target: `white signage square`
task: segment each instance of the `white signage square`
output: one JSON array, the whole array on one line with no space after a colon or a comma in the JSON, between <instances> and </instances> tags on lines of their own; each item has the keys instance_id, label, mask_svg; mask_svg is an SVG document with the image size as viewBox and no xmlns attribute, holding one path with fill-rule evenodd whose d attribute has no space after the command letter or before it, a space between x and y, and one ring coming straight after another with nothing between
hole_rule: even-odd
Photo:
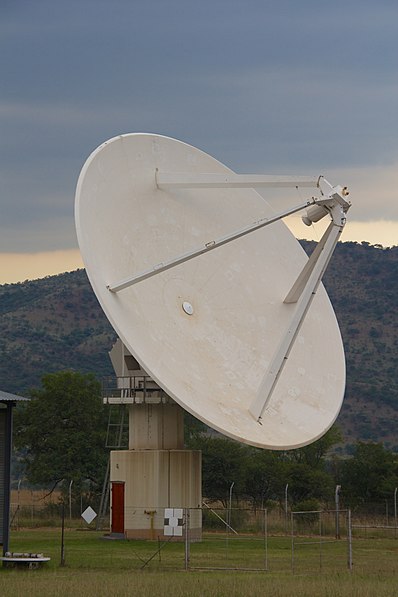
<instances>
[{"instance_id":1,"label":"white signage square","mask_svg":"<svg viewBox=\"0 0 398 597\"><path fill-rule=\"evenodd\" d=\"M97 514L90 506L88 506L85 511L81 514L81 516L85 521L85 522L89 524L96 518Z\"/></svg>"},{"instance_id":2,"label":"white signage square","mask_svg":"<svg viewBox=\"0 0 398 597\"><path fill-rule=\"evenodd\" d=\"M166 508L164 516L164 536L182 536L183 518L183 508Z\"/></svg>"}]
</instances>

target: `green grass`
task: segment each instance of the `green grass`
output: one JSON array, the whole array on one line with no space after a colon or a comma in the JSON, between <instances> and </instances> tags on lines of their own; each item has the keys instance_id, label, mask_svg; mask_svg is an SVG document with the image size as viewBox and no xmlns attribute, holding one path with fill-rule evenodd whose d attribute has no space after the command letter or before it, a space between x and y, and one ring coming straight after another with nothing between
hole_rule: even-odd
<instances>
[{"instance_id":1,"label":"green grass","mask_svg":"<svg viewBox=\"0 0 398 597\"><path fill-rule=\"evenodd\" d=\"M65 534L65 567L60 567L60 529L46 529L12 531L10 549L14 551L27 551L42 552L53 559L38 570L0 569L0 593L1 597L104 596L164 596L223 597L269 595L273 597L338 597L342 596L383 597L397 596L398 553L398 540L382 538L354 538L353 553L354 569L351 574L346 567L346 541L323 543L321 550L317 541L310 538L299 538L295 546L294 574L291 567L291 539L286 537L269 537L266 553L263 540L246 538L228 539L213 534L206 537L204 541L191 545L191 571L184 571L184 544L170 542L157 554L158 543L146 541L113 541L101 539L102 533L93 531L67 530ZM264 567L267 554L268 571L255 572L231 570L204 570L211 566L220 568L247 567ZM156 554L147 565L142 565Z\"/></svg>"}]
</instances>

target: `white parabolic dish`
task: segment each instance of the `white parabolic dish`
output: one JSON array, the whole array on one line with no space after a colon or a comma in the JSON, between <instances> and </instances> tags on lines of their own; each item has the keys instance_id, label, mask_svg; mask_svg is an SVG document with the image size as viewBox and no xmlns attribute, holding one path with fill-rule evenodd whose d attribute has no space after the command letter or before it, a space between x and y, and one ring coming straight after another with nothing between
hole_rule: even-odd
<instances>
[{"instance_id":1,"label":"white parabolic dish","mask_svg":"<svg viewBox=\"0 0 398 597\"><path fill-rule=\"evenodd\" d=\"M88 276L99 301L112 326L139 363L176 402L211 427L232 438L262 448L287 449L305 445L320 437L334 422L341 407L345 385L345 364L343 347L337 321L324 287L320 285L260 422L248 412L279 341L289 323L296 305L282 302L308 259L304 251L285 225L280 221L117 292L111 292L107 287L237 230L259 219L274 216L271 206L254 190L249 188L219 189L188 188L163 190L156 185L156 170L175 173L231 173L230 169L202 151L177 140L153 134L126 134L111 139L95 150L84 165L78 181L76 197L76 223L78 239Z\"/></svg>"}]
</instances>

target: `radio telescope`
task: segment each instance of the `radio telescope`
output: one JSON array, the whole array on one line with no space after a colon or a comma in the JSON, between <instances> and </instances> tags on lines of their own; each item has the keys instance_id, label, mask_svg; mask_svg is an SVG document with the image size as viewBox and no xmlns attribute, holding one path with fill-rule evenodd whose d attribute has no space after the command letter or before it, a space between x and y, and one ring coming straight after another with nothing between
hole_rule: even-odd
<instances>
[{"instance_id":1,"label":"radio telescope","mask_svg":"<svg viewBox=\"0 0 398 597\"><path fill-rule=\"evenodd\" d=\"M78 239L87 274L103 310L125 346L141 367L174 402L214 429L233 439L262 448L282 450L303 446L319 438L333 424L341 407L345 386L344 350L336 318L321 279L345 224L349 205L347 188L331 185L322 177L251 175L237 174L211 156L181 141L155 134L122 134L102 144L90 155L81 172L76 191L76 225ZM330 220L329 226L309 259L281 219L300 210L307 225L327 216ZM255 189L295 187L308 191L308 199L278 214Z\"/></svg>"}]
</instances>

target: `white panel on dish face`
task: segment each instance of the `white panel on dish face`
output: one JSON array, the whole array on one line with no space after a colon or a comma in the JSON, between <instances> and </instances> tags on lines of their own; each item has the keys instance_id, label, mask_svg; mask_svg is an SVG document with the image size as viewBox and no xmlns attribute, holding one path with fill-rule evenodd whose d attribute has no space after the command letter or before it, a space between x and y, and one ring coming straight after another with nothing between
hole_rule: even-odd
<instances>
[{"instance_id":1,"label":"white panel on dish face","mask_svg":"<svg viewBox=\"0 0 398 597\"><path fill-rule=\"evenodd\" d=\"M300 245L282 222L278 222L117 292L110 292L107 287L201 247L261 219L275 215L267 202L254 189L159 189L156 183L156 172L196 174L205 173L232 173L228 168L202 151L174 139L150 134L126 134L107 141L89 157L79 178L76 196L76 224L79 243L88 276L101 305L118 335L143 368L181 406L211 427L232 438L256 446L271 449L288 449L308 444L322 435L336 419L342 403L345 385L345 363L341 337L335 316L324 288L320 285L259 424L249 411L278 344L291 320L295 305L282 302L308 259Z\"/></svg>"}]
</instances>

